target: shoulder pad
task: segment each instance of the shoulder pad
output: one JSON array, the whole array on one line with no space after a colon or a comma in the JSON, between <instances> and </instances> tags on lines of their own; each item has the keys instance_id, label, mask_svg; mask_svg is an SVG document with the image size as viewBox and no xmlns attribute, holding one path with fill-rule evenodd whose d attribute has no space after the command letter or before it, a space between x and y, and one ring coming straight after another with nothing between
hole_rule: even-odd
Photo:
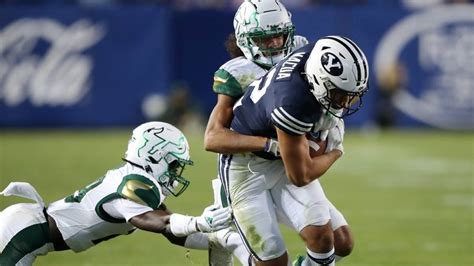
<instances>
[{"instance_id":1,"label":"shoulder pad","mask_svg":"<svg viewBox=\"0 0 474 266\"><path fill-rule=\"evenodd\" d=\"M124 177L122 181L117 190L118 194L124 198L135 202L139 204L146 205L154 209L157 209L161 203L161 195L160 190L155 183L151 180L142 175L135 174L131 174Z\"/></svg>"},{"instance_id":2,"label":"shoulder pad","mask_svg":"<svg viewBox=\"0 0 474 266\"><path fill-rule=\"evenodd\" d=\"M218 94L223 94L232 97L236 98L240 97L243 93L243 89L239 83L230 73L223 69L220 69L215 72L214 76L213 87L213 91Z\"/></svg>"},{"instance_id":3,"label":"shoulder pad","mask_svg":"<svg viewBox=\"0 0 474 266\"><path fill-rule=\"evenodd\" d=\"M245 90L250 83L259 78L263 76L267 71L258 65L244 57L239 57L231 60L222 65L219 70L215 72L213 89L215 93L225 94L234 97L240 97L244 94Z\"/></svg>"},{"instance_id":4,"label":"shoulder pad","mask_svg":"<svg viewBox=\"0 0 474 266\"><path fill-rule=\"evenodd\" d=\"M298 49L308 44L309 43L306 37L299 35L295 35L294 38L293 42L294 44L294 50Z\"/></svg>"}]
</instances>

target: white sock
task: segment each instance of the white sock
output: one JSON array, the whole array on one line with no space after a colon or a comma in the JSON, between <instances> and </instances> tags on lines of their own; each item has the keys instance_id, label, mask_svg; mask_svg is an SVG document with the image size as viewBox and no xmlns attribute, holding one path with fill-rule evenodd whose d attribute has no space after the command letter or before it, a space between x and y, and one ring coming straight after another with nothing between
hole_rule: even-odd
<instances>
[{"instance_id":1,"label":"white sock","mask_svg":"<svg viewBox=\"0 0 474 266\"><path fill-rule=\"evenodd\" d=\"M304 266L316 266L321 265L334 266L335 264L335 256L334 251L335 253L334 247L330 252L326 253L319 253L313 252L307 248L307 255L305 259L302 264Z\"/></svg>"},{"instance_id":2,"label":"white sock","mask_svg":"<svg viewBox=\"0 0 474 266\"><path fill-rule=\"evenodd\" d=\"M233 231L232 231L228 237L226 243L226 248L232 252L235 257L237 257L237 258L242 265L248 265L250 254L245 247L240 236L237 232Z\"/></svg>"}]
</instances>

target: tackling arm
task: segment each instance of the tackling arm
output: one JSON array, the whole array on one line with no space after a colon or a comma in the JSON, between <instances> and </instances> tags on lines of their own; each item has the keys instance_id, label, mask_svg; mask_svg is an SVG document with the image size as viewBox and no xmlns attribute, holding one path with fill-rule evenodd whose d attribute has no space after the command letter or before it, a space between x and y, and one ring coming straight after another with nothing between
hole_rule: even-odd
<instances>
[{"instance_id":1,"label":"tackling arm","mask_svg":"<svg viewBox=\"0 0 474 266\"><path fill-rule=\"evenodd\" d=\"M129 219L130 223L140 229L148 231L162 234L172 243L176 245L199 248L203 244L200 242L206 241L202 234L195 234L198 232L208 233L220 230L229 226L231 221L231 213L230 208L220 208L217 206L211 205L206 208L201 216L196 217L183 215L175 213L171 213L168 209L164 208L143 213L144 214L137 215ZM190 237L189 242L187 237L191 235L195 237Z\"/></svg>"},{"instance_id":2,"label":"tackling arm","mask_svg":"<svg viewBox=\"0 0 474 266\"><path fill-rule=\"evenodd\" d=\"M138 228L143 230L158 233L164 233L168 231L168 226L170 218L170 214L165 210L157 209L159 210L150 211L133 217L128 221L133 225Z\"/></svg>"},{"instance_id":3,"label":"tackling arm","mask_svg":"<svg viewBox=\"0 0 474 266\"><path fill-rule=\"evenodd\" d=\"M340 150L335 149L317 157L311 158L308 151L309 150L308 141L304 135L298 136L292 136L277 128L276 128L280 149L280 153L285 166L286 173L291 183L300 187L309 183L323 175L342 154Z\"/></svg>"},{"instance_id":4,"label":"tackling arm","mask_svg":"<svg viewBox=\"0 0 474 266\"><path fill-rule=\"evenodd\" d=\"M184 246L186 241L187 236L181 237L176 236L171 233L169 226L171 212L166 209L166 210L159 209L159 210L152 211L141 214L131 218L129 221L131 224L143 230L163 234L167 238L170 243L181 246Z\"/></svg>"},{"instance_id":5,"label":"tackling arm","mask_svg":"<svg viewBox=\"0 0 474 266\"><path fill-rule=\"evenodd\" d=\"M229 129L231 121L233 117L233 106L236 100L228 95L218 94L218 98L217 103L210 116L206 129L204 142L205 150L208 151L227 154L234 153L257 151L261 151L264 149L267 138L263 137L255 136L242 135Z\"/></svg>"}]
</instances>

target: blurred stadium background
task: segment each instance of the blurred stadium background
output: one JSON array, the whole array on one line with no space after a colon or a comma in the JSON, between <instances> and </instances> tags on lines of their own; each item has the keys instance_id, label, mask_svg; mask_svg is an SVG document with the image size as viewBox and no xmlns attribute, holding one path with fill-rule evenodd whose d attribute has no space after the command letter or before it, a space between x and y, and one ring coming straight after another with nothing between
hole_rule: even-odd
<instances>
[{"instance_id":1,"label":"blurred stadium background","mask_svg":"<svg viewBox=\"0 0 474 266\"><path fill-rule=\"evenodd\" d=\"M34 185L47 202L61 198L101 176L108 169L118 165L133 127L148 120L161 119L177 124L189 137L195 165L185 172L192 181L190 188L177 199L170 198L167 203L175 211L198 215L212 200L210 181L216 174L216 156L203 150L203 128L215 101L211 88L213 72L228 59L224 46L227 35L233 31L232 18L239 1L79 0L0 0L0 190L12 181L27 181ZM424 0L319 0L283 1L292 13L297 32L312 41L329 34L345 35L356 41L366 53L371 66L370 91L364 99L364 108L347 121L346 154L322 180L328 196L345 214L356 236L356 246L352 255L340 264L347 265L474 265L474 34L474 4L470 1ZM140 232L103 243L84 253L58 252L38 259L36 265L206 265L206 252L190 251L172 246L161 236ZM291 256L305 252L301 240L293 233L283 228ZM0 209L22 199L0 197Z\"/></svg>"}]
</instances>

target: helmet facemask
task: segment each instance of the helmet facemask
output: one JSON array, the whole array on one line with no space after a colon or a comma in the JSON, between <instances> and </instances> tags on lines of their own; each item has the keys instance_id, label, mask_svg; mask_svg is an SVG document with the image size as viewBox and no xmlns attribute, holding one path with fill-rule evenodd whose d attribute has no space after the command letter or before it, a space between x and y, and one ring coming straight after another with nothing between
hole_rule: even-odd
<instances>
[{"instance_id":1,"label":"helmet facemask","mask_svg":"<svg viewBox=\"0 0 474 266\"><path fill-rule=\"evenodd\" d=\"M336 117L341 118L351 115L355 113L361 108L363 103L362 98L364 94L368 91L368 86L364 89L358 89L357 92L353 92L347 91L340 89L328 79L323 81L323 85L326 91L325 95L317 99L324 109L331 114ZM345 97L344 101L339 100L343 97Z\"/></svg>"},{"instance_id":2,"label":"helmet facemask","mask_svg":"<svg viewBox=\"0 0 474 266\"><path fill-rule=\"evenodd\" d=\"M253 61L259 64L269 68L276 64L289 54L292 51L294 35L294 25L287 25L282 28L277 26L270 30L265 30L261 28L256 28L247 33L245 33L240 37L241 41L240 46L249 51ZM266 47L266 43L271 42L273 38L283 38L281 47Z\"/></svg>"},{"instance_id":3,"label":"helmet facemask","mask_svg":"<svg viewBox=\"0 0 474 266\"><path fill-rule=\"evenodd\" d=\"M161 176L157 177L158 182L162 186L164 195L169 196L167 195L172 195L176 197L182 194L186 190L190 183L191 182L184 177L182 175L186 165L191 165L194 163L189 160L185 160L178 158L172 154L168 154L164 159L167 163L168 167L168 170L164 172Z\"/></svg>"}]
</instances>

